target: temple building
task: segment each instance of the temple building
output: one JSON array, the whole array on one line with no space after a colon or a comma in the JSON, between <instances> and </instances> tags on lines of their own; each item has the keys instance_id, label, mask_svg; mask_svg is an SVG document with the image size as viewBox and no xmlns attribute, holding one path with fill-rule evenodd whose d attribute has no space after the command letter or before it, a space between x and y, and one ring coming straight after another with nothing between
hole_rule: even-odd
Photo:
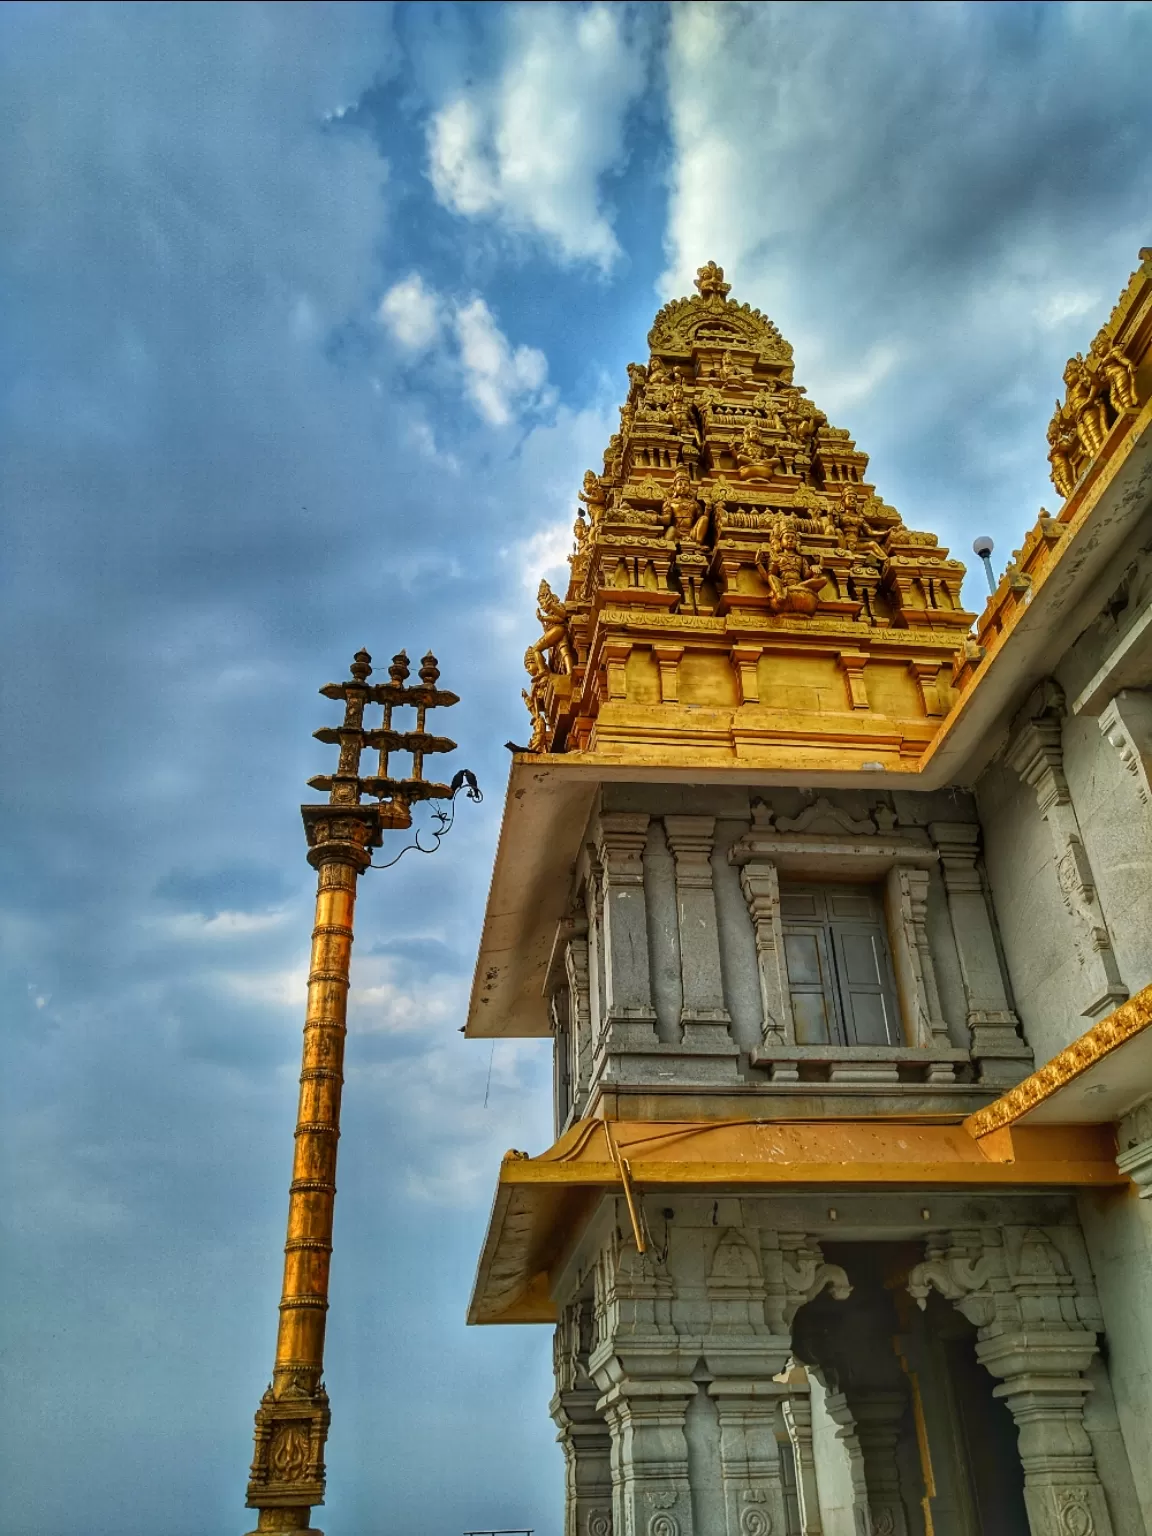
<instances>
[{"instance_id":1,"label":"temple building","mask_svg":"<svg viewBox=\"0 0 1152 1536\"><path fill-rule=\"evenodd\" d=\"M554 1418L567 1465L565 1536L1140 1536L1152 1530L1152 1164L1152 253L1147 250L1108 322L1067 368L1047 451L1060 510L1040 511L979 616L963 609L963 564L881 498L860 447L795 383L792 348L763 313L735 300L715 263L656 317L603 464L585 477L566 592L539 591L540 639L527 654L531 742L514 757L467 1025L471 1037L552 1037L555 1061L555 1145L504 1157L468 1316L474 1324L546 1324L555 1328Z\"/></svg>"}]
</instances>

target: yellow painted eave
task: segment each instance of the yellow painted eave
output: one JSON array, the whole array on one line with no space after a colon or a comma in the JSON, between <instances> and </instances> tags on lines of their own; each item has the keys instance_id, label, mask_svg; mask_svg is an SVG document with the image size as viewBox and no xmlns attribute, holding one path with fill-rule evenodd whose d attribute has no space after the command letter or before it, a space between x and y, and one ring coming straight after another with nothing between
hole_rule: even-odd
<instances>
[{"instance_id":1,"label":"yellow painted eave","mask_svg":"<svg viewBox=\"0 0 1152 1536\"><path fill-rule=\"evenodd\" d=\"M556 1312L548 1294L548 1276L570 1248L605 1192L624 1190L609 1135L636 1191L678 1188L760 1190L791 1188L1105 1188L1127 1184L1115 1161L1115 1139L1110 1125L1002 1127L996 1135L974 1136L964 1125L872 1120L863 1121L658 1123L582 1120L538 1158L510 1152L504 1160L469 1313L471 1323L553 1321Z\"/></svg>"}]
</instances>

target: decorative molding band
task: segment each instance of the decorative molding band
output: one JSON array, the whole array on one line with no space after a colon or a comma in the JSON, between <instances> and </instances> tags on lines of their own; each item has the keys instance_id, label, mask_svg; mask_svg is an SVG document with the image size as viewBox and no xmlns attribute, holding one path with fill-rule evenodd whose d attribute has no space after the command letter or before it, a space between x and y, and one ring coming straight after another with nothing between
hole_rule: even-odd
<instances>
[{"instance_id":1,"label":"decorative molding band","mask_svg":"<svg viewBox=\"0 0 1152 1536\"><path fill-rule=\"evenodd\" d=\"M1093 1066L1117 1048L1152 1024L1152 986L1151 984L1079 1037L1042 1067L994 1102L968 1117L962 1124L972 1136L981 1137L1015 1121Z\"/></svg>"}]
</instances>

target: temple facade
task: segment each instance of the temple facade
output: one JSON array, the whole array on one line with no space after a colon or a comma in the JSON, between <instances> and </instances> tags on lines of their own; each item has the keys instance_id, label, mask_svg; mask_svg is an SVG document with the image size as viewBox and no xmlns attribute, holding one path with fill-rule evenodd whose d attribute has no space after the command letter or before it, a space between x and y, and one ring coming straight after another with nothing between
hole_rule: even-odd
<instances>
[{"instance_id":1,"label":"temple facade","mask_svg":"<svg viewBox=\"0 0 1152 1536\"><path fill-rule=\"evenodd\" d=\"M550 1036L554 1042L556 1142L545 1152L505 1156L468 1316L473 1323L543 1323L555 1328L554 1418L567 1465L565 1536L1024 1536L1141 1536L1152 1529L1152 1158L1152 254L1149 250L1100 334L1068 366L1048 440L1059 511L1041 511L979 617L962 607L963 564L881 498L860 448L795 383L792 349L764 314L731 298L721 268L701 267L695 294L658 313L600 472L585 476L566 592L539 591L540 638L527 654L530 742L515 754L466 1030L471 1037Z\"/></svg>"}]
</instances>

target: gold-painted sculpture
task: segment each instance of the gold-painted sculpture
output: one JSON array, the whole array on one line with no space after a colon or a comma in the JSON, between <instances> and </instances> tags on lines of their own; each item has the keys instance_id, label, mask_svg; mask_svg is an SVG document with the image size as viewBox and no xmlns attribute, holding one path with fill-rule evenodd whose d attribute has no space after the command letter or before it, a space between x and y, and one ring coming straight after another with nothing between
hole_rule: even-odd
<instances>
[{"instance_id":1,"label":"gold-painted sculpture","mask_svg":"<svg viewBox=\"0 0 1152 1536\"><path fill-rule=\"evenodd\" d=\"M849 741L848 752L867 762L922 750L940 713L939 673L950 665L972 620L958 600L964 568L930 535L909 530L866 480L868 461L845 430L834 427L794 380L792 348L763 313L732 299L722 268L710 262L699 268L695 296L665 304L650 329L648 362L628 364L628 392L600 474L588 470L578 499L589 514L576 520L569 586L563 597L542 584L537 612L542 631L526 658L532 750L608 752L647 761L661 740L726 761L754 761L758 742L790 737L804 754L825 734ZM784 671L803 672L804 682L789 682ZM770 659L791 657L784 669Z\"/></svg>"},{"instance_id":2,"label":"gold-painted sculpture","mask_svg":"<svg viewBox=\"0 0 1152 1536\"><path fill-rule=\"evenodd\" d=\"M1067 499L1091 464L1099 457L1114 426L1140 407L1135 367L1130 356L1117 341L1117 333L1126 315L1123 298L1091 343L1087 355L1077 353L1069 359L1064 371L1065 399L1057 402L1048 429L1049 459L1053 484L1062 497Z\"/></svg>"},{"instance_id":3,"label":"gold-painted sculpture","mask_svg":"<svg viewBox=\"0 0 1152 1536\"><path fill-rule=\"evenodd\" d=\"M757 552L756 563L769 589L769 609L774 613L814 614L819 606L819 595L828 583L819 561L801 550L799 542L799 524L795 517L784 515L774 522L768 548Z\"/></svg>"},{"instance_id":4,"label":"gold-painted sculpture","mask_svg":"<svg viewBox=\"0 0 1152 1536\"><path fill-rule=\"evenodd\" d=\"M568 610L552 590L548 582L542 579L538 590L537 603L537 618L545 630L532 649L542 659L545 652L549 652L549 669L554 672L569 673L573 670L573 655L568 624Z\"/></svg>"},{"instance_id":5,"label":"gold-painted sculpture","mask_svg":"<svg viewBox=\"0 0 1152 1536\"><path fill-rule=\"evenodd\" d=\"M662 504L662 521L665 527L665 536L670 542L704 544L706 540L709 521L709 512L694 492L687 469L682 468L677 471L668 493Z\"/></svg>"}]
</instances>

